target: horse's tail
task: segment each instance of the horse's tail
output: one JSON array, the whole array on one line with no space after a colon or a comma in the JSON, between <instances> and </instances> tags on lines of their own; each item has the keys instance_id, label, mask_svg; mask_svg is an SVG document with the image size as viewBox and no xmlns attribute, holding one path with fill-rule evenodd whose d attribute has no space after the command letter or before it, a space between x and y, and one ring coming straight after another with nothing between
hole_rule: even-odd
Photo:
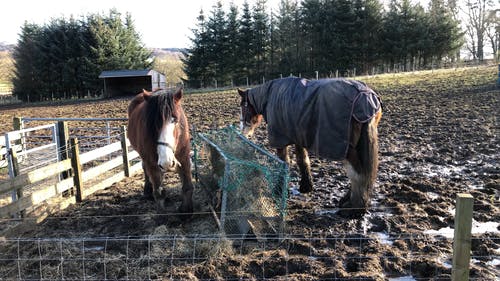
<instances>
[{"instance_id":1,"label":"horse's tail","mask_svg":"<svg viewBox=\"0 0 500 281\"><path fill-rule=\"evenodd\" d=\"M341 201L341 206L346 207L353 208L356 213L363 213L369 205L372 191L377 176L378 166L378 136L377 127L382 115L382 110L380 109L372 119L365 123L361 124L361 129L359 133L359 138L348 158L347 173L351 181L351 190Z\"/></svg>"},{"instance_id":2,"label":"horse's tail","mask_svg":"<svg viewBox=\"0 0 500 281\"><path fill-rule=\"evenodd\" d=\"M377 128L382 116L382 110L379 110L373 118L368 122L363 124L362 127L359 141L356 149L358 153L360 159L361 165L362 176L366 178L368 185L369 192L371 190L376 179L378 168L378 130Z\"/></svg>"}]
</instances>

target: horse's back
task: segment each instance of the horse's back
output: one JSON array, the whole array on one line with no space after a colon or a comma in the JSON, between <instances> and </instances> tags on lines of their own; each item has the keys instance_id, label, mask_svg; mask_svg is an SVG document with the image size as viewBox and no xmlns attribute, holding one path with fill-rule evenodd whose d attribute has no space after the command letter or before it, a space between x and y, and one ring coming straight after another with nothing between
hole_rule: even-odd
<instances>
[{"instance_id":1,"label":"horse's back","mask_svg":"<svg viewBox=\"0 0 500 281\"><path fill-rule=\"evenodd\" d=\"M379 110L380 103L375 92L361 82L353 80L334 79L309 80L298 78L288 78L279 81L272 87L267 116L269 139L271 146L282 147L292 143L300 145L321 156L335 160L339 160L345 157L349 144L349 134L352 118L361 123L369 122Z\"/></svg>"}]
</instances>

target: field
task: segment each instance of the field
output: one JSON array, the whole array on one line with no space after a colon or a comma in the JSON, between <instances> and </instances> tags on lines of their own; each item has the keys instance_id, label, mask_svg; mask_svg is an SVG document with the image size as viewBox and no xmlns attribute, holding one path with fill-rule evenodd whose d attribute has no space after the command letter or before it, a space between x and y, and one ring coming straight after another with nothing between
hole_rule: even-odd
<instances>
[{"instance_id":1,"label":"field","mask_svg":"<svg viewBox=\"0 0 500 281\"><path fill-rule=\"evenodd\" d=\"M265 243L259 240L242 241L207 251L207 258L178 264L174 268L166 265L151 266L150 279L214 280L385 280L389 277L408 277L400 280L450 280L452 241L443 229L453 228L455 201L457 193L470 193L474 198L472 254L473 258L470 275L472 280L499 280L500 232L500 150L498 114L500 93L496 87L497 66L485 67L432 71L357 78L366 82L381 95L384 106L384 113L379 127L380 163L378 179L369 213L360 219L342 217L336 213L339 201L348 189L348 180L341 164L311 156L315 190L310 194L298 194L291 192L285 240ZM174 176L167 177L170 207L165 214L158 214L153 204L141 198L142 173L94 194L81 204L73 205L25 231L11 236L25 238L134 237L209 234L216 228L200 189L195 192L195 216L186 222L171 214L180 202L179 180ZM80 102L72 101L48 104L0 106L0 134L12 129L12 117L126 117L127 98ZM183 105L190 123L199 131L230 125L238 125L239 103L236 91L185 94ZM262 125L252 140L267 148L266 130ZM297 168L291 165L291 189L298 185ZM115 270L113 278L125 279L124 272Z\"/></svg>"}]
</instances>

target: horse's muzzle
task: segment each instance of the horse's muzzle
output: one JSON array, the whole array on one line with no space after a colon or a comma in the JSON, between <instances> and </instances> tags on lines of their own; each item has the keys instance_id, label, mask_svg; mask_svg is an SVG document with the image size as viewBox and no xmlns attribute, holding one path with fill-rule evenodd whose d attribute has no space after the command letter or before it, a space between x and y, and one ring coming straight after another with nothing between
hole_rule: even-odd
<instances>
[{"instance_id":1,"label":"horse's muzzle","mask_svg":"<svg viewBox=\"0 0 500 281\"><path fill-rule=\"evenodd\" d=\"M252 128L248 127L244 127L243 130L241 130L242 135L246 137L247 138L249 138L253 136L254 130Z\"/></svg>"},{"instance_id":2,"label":"horse's muzzle","mask_svg":"<svg viewBox=\"0 0 500 281\"><path fill-rule=\"evenodd\" d=\"M174 158L172 162L168 166L164 167L165 166L159 163L158 164L160 170L165 171L175 171L176 168L181 166L180 162L176 161L178 160Z\"/></svg>"}]
</instances>

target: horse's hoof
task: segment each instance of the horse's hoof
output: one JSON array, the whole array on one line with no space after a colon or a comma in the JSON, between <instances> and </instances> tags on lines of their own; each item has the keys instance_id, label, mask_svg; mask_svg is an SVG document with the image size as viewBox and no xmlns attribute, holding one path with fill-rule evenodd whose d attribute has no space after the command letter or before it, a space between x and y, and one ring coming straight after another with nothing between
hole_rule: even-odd
<instances>
[{"instance_id":1,"label":"horse's hoof","mask_svg":"<svg viewBox=\"0 0 500 281\"><path fill-rule=\"evenodd\" d=\"M349 199L345 200L341 200L341 204L339 204L340 208L340 210L337 214L342 217L349 219L358 219L362 218L367 211L367 209L365 208L354 208L349 200ZM346 197L342 198L343 199Z\"/></svg>"},{"instance_id":2,"label":"horse's hoof","mask_svg":"<svg viewBox=\"0 0 500 281\"><path fill-rule=\"evenodd\" d=\"M312 185L307 184L305 185L301 184L299 189L300 193L308 193L312 192L313 188Z\"/></svg>"},{"instance_id":3,"label":"horse's hoof","mask_svg":"<svg viewBox=\"0 0 500 281\"><path fill-rule=\"evenodd\" d=\"M341 217L342 217L346 219L359 219L363 217L365 213L358 210L348 209L343 209L336 213Z\"/></svg>"},{"instance_id":4,"label":"horse's hoof","mask_svg":"<svg viewBox=\"0 0 500 281\"><path fill-rule=\"evenodd\" d=\"M312 179L306 177L302 177L299 183L299 187L300 185L299 191L302 193L308 193L312 191L313 189L313 184Z\"/></svg>"},{"instance_id":5,"label":"horse's hoof","mask_svg":"<svg viewBox=\"0 0 500 281\"><path fill-rule=\"evenodd\" d=\"M193 208L191 204L191 206L187 206L181 205L178 209L178 213L182 214L183 215L192 215L193 211Z\"/></svg>"},{"instance_id":6,"label":"horse's hoof","mask_svg":"<svg viewBox=\"0 0 500 281\"><path fill-rule=\"evenodd\" d=\"M351 198L350 192L347 192L339 201L339 206L343 207L347 205L350 205L350 196Z\"/></svg>"},{"instance_id":7,"label":"horse's hoof","mask_svg":"<svg viewBox=\"0 0 500 281\"><path fill-rule=\"evenodd\" d=\"M151 185L145 184L143 190L143 197L148 200L154 200L153 194L153 190Z\"/></svg>"}]
</instances>

